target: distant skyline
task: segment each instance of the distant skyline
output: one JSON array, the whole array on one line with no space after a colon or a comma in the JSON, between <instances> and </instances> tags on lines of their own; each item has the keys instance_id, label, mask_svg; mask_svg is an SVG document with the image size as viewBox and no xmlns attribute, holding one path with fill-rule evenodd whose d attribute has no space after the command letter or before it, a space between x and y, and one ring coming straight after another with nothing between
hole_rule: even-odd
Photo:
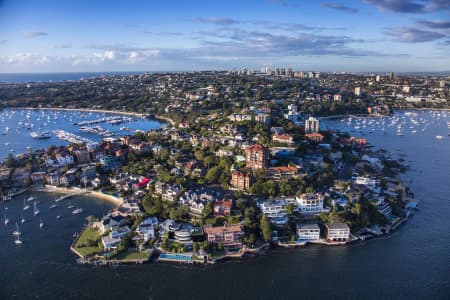
<instances>
[{"instance_id":1,"label":"distant skyline","mask_svg":"<svg viewBox=\"0 0 450 300\"><path fill-rule=\"evenodd\" d=\"M426 0L295 1L291 0L165 1L96 1L42 1L0 0L0 73L29 72L84 72L214 70L239 69L243 67L258 69L262 67L289 67L300 70L367 72L429 72L450 70L450 0Z\"/></svg>"}]
</instances>

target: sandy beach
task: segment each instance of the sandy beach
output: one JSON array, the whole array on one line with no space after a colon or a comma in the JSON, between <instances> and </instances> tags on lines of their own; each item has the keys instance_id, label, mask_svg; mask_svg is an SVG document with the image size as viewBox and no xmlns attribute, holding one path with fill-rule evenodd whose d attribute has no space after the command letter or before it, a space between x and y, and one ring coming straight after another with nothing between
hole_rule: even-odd
<instances>
[{"instance_id":1,"label":"sandy beach","mask_svg":"<svg viewBox=\"0 0 450 300\"><path fill-rule=\"evenodd\" d=\"M103 200L107 201L119 207L123 202L122 198L106 194L96 191L89 190L85 191L84 189L72 188L67 188L51 186L46 185L41 187L34 187L30 190L35 191L53 193L57 193L67 195L71 195L75 196L80 195L85 195L94 197Z\"/></svg>"}]
</instances>

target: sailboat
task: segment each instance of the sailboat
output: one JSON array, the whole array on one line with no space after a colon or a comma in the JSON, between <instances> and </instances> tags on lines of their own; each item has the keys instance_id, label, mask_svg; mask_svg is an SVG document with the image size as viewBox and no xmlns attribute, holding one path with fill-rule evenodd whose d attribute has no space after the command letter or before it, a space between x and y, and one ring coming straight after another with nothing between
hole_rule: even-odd
<instances>
[{"instance_id":1,"label":"sailboat","mask_svg":"<svg viewBox=\"0 0 450 300\"><path fill-rule=\"evenodd\" d=\"M36 203L35 201L34 203L34 216L37 216L40 212L41 211L37 208Z\"/></svg>"},{"instance_id":2,"label":"sailboat","mask_svg":"<svg viewBox=\"0 0 450 300\"><path fill-rule=\"evenodd\" d=\"M56 208L58 206L55 204L53 204L49 207L52 209Z\"/></svg>"},{"instance_id":3,"label":"sailboat","mask_svg":"<svg viewBox=\"0 0 450 300\"><path fill-rule=\"evenodd\" d=\"M21 235L21 231L20 230L17 221L16 224L16 229L13 233L14 236L20 236Z\"/></svg>"},{"instance_id":4,"label":"sailboat","mask_svg":"<svg viewBox=\"0 0 450 300\"><path fill-rule=\"evenodd\" d=\"M16 236L15 244L22 244L22 241L21 241L19 236Z\"/></svg>"},{"instance_id":5,"label":"sailboat","mask_svg":"<svg viewBox=\"0 0 450 300\"><path fill-rule=\"evenodd\" d=\"M26 220L23 216L22 214L21 222L22 224L26 222Z\"/></svg>"},{"instance_id":6,"label":"sailboat","mask_svg":"<svg viewBox=\"0 0 450 300\"><path fill-rule=\"evenodd\" d=\"M41 230L44 226L44 224L41 218L40 220L40 224L39 225Z\"/></svg>"},{"instance_id":7,"label":"sailboat","mask_svg":"<svg viewBox=\"0 0 450 300\"><path fill-rule=\"evenodd\" d=\"M29 209L30 207L26 202L24 198L24 205L23 210L25 211Z\"/></svg>"},{"instance_id":8,"label":"sailboat","mask_svg":"<svg viewBox=\"0 0 450 300\"><path fill-rule=\"evenodd\" d=\"M32 196L30 197L25 201L30 202L36 199Z\"/></svg>"},{"instance_id":9,"label":"sailboat","mask_svg":"<svg viewBox=\"0 0 450 300\"><path fill-rule=\"evenodd\" d=\"M6 215L5 213L4 218L4 225L8 225L9 221L9 220Z\"/></svg>"},{"instance_id":10,"label":"sailboat","mask_svg":"<svg viewBox=\"0 0 450 300\"><path fill-rule=\"evenodd\" d=\"M75 207L71 204L71 203L70 201L68 207L70 209Z\"/></svg>"}]
</instances>

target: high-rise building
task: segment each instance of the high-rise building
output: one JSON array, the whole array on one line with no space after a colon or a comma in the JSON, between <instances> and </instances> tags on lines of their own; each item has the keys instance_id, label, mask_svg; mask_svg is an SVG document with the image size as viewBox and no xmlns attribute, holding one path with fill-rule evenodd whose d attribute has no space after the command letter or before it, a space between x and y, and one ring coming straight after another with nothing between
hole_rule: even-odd
<instances>
[{"instance_id":1,"label":"high-rise building","mask_svg":"<svg viewBox=\"0 0 450 300\"><path fill-rule=\"evenodd\" d=\"M269 150L264 146L260 144L256 144L250 146L246 148L246 167L252 169L263 169L267 168L269 160Z\"/></svg>"},{"instance_id":2,"label":"high-rise building","mask_svg":"<svg viewBox=\"0 0 450 300\"><path fill-rule=\"evenodd\" d=\"M376 75L376 79L375 77L376 82L379 82L381 80L381 76L380 75Z\"/></svg>"},{"instance_id":3,"label":"high-rise building","mask_svg":"<svg viewBox=\"0 0 450 300\"><path fill-rule=\"evenodd\" d=\"M440 88L445 88L446 84L446 81L445 80L441 80L439 83Z\"/></svg>"},{"instance_id":4,"label":"high-rise building","mask_svg":"<svg viewBox=\"0 0 450 300\"><path fill-rule=\"evenodd\" d=\"M318 133L320 129L319 124L319 120L313 117L309 117L305 122L305 132L306 134L313 133Z\"/></svg>"},{"instance_id":5,"label":"high-rise building","mask_svg":"<svg viewBox=\"0 0 450 300\"><path fill-rule=\"evenodd\" d=\"M361 94L361 87L355 87L354 92L354 93L356 96L360 96Z\"/></svg>"}]
</instances>

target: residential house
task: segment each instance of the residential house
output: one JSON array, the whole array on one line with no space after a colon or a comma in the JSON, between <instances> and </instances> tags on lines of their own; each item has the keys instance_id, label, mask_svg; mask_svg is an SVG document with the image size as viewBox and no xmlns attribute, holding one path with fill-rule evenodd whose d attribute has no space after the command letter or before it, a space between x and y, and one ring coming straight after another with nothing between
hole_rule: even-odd
<instances>
[{"instance_id":1,"label":"residential house","mask_svg":"<svg viewBox=\"0 0 450 300\"><path fill-rule=\"evenodd\" d=\"M297 224L297 239L300 240L304 241L319 240L320 238L320 227L316 224Z\"/></svg>"},{"instance_id":2,"label":"residential house","mask_svg":"<svg viewBox=\"0 0 450 300\"><path fill-rule=\"evenodd\" d=\"M348 241L350 238L350 229L348 225L344 223L335 223L333 224L328 224L326 225L327 233L327 240L330 241Z\"/></svg>"},{"instance_id":3,"label":"residential house","mask_svg":"<svg viewBox=\"0 0 450 300\"><path fill-rule=\"evenodd\" d=\"M215 227L205 227L204 230L207 236L208 243L219 244L219 243L225 246L241 246L241 242L240 240L244 235L243 227L239 224L235 224L235 225Z\"/></svg>"},{"instance_id":4,"label":"residential house","mask_svg":"<svg viewBox=\"0 0 450 300\"><path fill-rule=\"evenodd\" d=\"M314 214L322 212L324 210L323 205L324 197L322 194L318 193L305 193L299 196L296 196L296 199L297 205L301 213L310 214Z\"/></svg>"},{"instance_id":5,"label":"residential house","mask_svg":"<svg viewBox=\"0 0 450 300\"><path fill-rule=\"evenodd\" d=\"M225 199L221 200L218 200L214 202L214 206L213 208L215 217L216 216L230 216L231 212L232 205L233 203L232 199Z\"/></svg>"}]
</instances>

